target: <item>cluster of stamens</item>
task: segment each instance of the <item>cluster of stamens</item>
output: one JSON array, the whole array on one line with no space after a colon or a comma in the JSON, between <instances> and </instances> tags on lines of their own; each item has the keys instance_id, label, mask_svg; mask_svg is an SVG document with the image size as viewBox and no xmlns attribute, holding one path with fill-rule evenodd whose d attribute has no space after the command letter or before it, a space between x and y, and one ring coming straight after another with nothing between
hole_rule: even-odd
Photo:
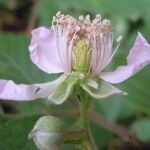
<instances>
[{"instance_id":1,"label":"cluster of stamens","mask_svg":"<svg viewBox=\"0 0 150 150\"><path fill-rule=\"evenodd\" d=\"M89 40L91 39L93 30L98 34L95 36L99 36L100 31L101 32L101 37L103 33L104 36L106 32L111 32L112 30L112 28L110 20L104 19L105 20L101 20L101 16L100 15L96 15L95 19L91 20L90 15L83 16L79 16L79 18L77 19L69 15L65 15L63 14L59 11L53 18L53 20L52 24L56 26L61 26L62 28L69 29L69 34L70 36L76 33L76 38L74 39L88 38Z\"/></svg>"},{"instance_id":2,"label":"cluster of stamens","mask_svg":"<svg viewBox=\"0 0 150 150\"><path fill-rule=\"evenodd\" d=\"M65 71L68 72L73 69L72 64L72 58L77 58L73 56L73 49L76 49L76 46L80 47L84 49L85 53L82 55L87 55L87 53L89 54L89 49L91 52L91 56L87 56L89 57L84 59L89 62L89 66L88 70L92 71L92 67L94 67L98 70L98 67L103 67L104 64L106 60L103 60L104 55L106 55L106 49L110 49L112 45L112 28L110 20L105 19L101 21L101 17L100 15L96 15L95 19L91 20L90 15L86 15L85 17L81 16L77 19L71 16L62 14L63 13L59 12L54 17L53 16L52 27L54 31L56 39L57 39L58 47L60 53L60 57L63 62ZM84 41L89 44L88 45L89 47L87 48L88 52L85 51L85 49L81 46L79 44L80 41ZM63 55L66 50L68 55L66 60L62 60L65 59ZM77 51L76 54L74 55L77 55ZM69 68L69 70L66 69Z\"/></svg>"}]
</instances>

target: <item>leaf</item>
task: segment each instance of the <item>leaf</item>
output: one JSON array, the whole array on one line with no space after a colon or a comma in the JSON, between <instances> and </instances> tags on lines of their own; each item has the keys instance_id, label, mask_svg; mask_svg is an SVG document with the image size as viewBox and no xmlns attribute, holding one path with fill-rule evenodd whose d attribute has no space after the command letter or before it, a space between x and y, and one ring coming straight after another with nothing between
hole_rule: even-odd
<instances>
[{"instance_id":1,"label":"leaf","mask_svg":"<svg viewBox=\"0 0 150 150\"><path fill-rule=\"evenodd\" d=\"M91 123L91 132L93 136L94 141L96 145L98 148L98 149L102 150L106 150L106 147L113 137L113 134L106 129L102 128L101 126L94 123Z\"/></svg>"},{"instance_id":2,"label":"leaf","mask_svg":"<svg viewBox=\"0 0 150 150\"><path fill-rule=\"evenodd\" d=\"M58 2L59 6L62 6L63 10L65 10L66 14L67 12L72 14L73 12L75 16L76 15L81 15L82 12L82 16L84 14L86 14L86 12L91 12L91 13L95 12L95 7L97 6L97 2L93 0L81 0L83 1L79 0L75 0L77 1L71 0L62 0ZM70 8L74 9L72 10L74 11L70 11Z\"/></svg>"},{"instance_id":3,"label":"leaf","mask_svg":"<svg viewBox=\"0 0 150 150\"><path fill-rule=\"evenodd\" d=\"M113 96L115 97L110 97L106 99L108 100L95 101L94 103L94 107L96 111L100 114L101 114L110 121L115 122L118 120L125 120L129 118L127 117L134 117L135 115L135 108L133 104L126 100L125 101L126 96ZM129 111L124 111L127 110Z\"/></svg>"},{"instance_id":4,"label":"leaf","mask_svg":"<svg viewBox=\"0 0 150 150\"><path fill-rule=\"evenodd\" d=\"M51 93L48 97L48 101L55 104L60 104L64 102L71 94L75 84L76 84L79 78L79 76L77 75L72 74L68 76L67 75L63 82L61 83L60 84L54 91L54 92Z\"/></svg>"},{"instance_id":5,"label":"leaf","mask_svg":"<svg viewBox=\"0 0 150 150\"><path fill-rule=\"evenodd\" d=\"M36 150L35 146L34 146L33 142L31 143L32 142L28 140L28 134L31 130L35 122L39 116L40 115L27 115L29 116L19 117L18 117L14 119L10 119L4 122L3 123L1 119L0 121L0 125L1 123L0 130L0 149L5 150L19 150L17 149L26 150Z\"/></svg>"},{"instance_id":6,"label":"leaf","mask_svg":"<svg viewBox=\"0 0 150 150\"><path fill-rule=\"evenodd\" d=\"M20 114L27 114L40 113L41 112L42 113L44 109L45 105L45 101L41 100L38 100L34 101L27 101L29 102L24 101L20 103L21 102L16 102L16 106L15 104L16 107L15 110Z\"/></svg>"},{"instance_id":7,"label":"leaf","mask_svg":"<svg viewBox=\"0 0 150 150\"><path fill-rule=\"evenodd\" d=\"M41 0L43 1L39 1L39 3L38 12L40 25L51 26L52 17L58 12L56 11L61 11L66 14L75 15L73 16L86 15L88 13L94 14L93 13L94 11L96 15L95 7L97 7L97 2L92 0L75 0L77 1L71 0L63 0L59 1L53 0Z\"/></svg>"},{"instance_id":8,"label":"leaf","mask_svg":"<svg viewBox=\"0 0 150 150\"><path fill-rule=\"evenodd\" d=\"M135 104L136 108L137 106L139 110L140 109L145 112L149 114L150 112L150 104L149 100L150 94L148 88L149 90L150 80L149 75L150 67L145 67L147 68L144 68L141 72L134 76L125 83L124 83L123 87L125 88L128 93L128 94L124 99L129 101Z\"/></svg>"},{"instance_id":9,"label":"leaf","mask_svg":"<svg viewBox=\"0 0 150 150\"><path fill-rule=\"evenodd\" d=\"M28 83L39 82L43 82L49 80L51 80L55 78L54 76L51 76L38 69L31 61L29 56L28 47L29 43L29 39L25 36L10 34L0 34L0 78L11 79L21 83L22 82Z\"/></svg>"},{"instance_id":10,"label":"leaf","mask_svg":"<svg viewBox=\"0 0 150 150\"><path fill-rule=\"evenodd\" d=\"M135 131L138 137L144 141L149 142L150 140L150 131L149 133L150 129L149 131L150 127L150 119L148 118L144 118L139 120L138 120L133 123L132 126L133 131Z\"/></svg>"},{"instance_id":11,"label":"leaf","mask_svg":"<svg viewBox=\"0 0 150 150\"><path fill-rule=\"evenodd\" d=\"M39 21L40 25L45 26L51 26L52 17L56 14L57 11L59 11L58 4L58 2L54 0L44 0L37 2L39 3L38 8Z\"/></svg>"},{"instance_id":12,"label":"leaf","mask_svg":"<svg viewBox=\"0 0 150 150\"><path fill-rule=\"evenodd\" d=\"M138 14L142 13L142 9L140 9L141 6L141 1L139 0L131 0L133 1L128 0L124 1L125 0L114 0L113 3L109 3L111 2L108 0L101 0L101 5L99 5L99 8L101 8L101 11L107 13L111 13L113 15L125 16L128 17L134 14L135 14L139 13ZM146 1L144 0L142 2L143 3Z\"/></svg>"}]
</instances>

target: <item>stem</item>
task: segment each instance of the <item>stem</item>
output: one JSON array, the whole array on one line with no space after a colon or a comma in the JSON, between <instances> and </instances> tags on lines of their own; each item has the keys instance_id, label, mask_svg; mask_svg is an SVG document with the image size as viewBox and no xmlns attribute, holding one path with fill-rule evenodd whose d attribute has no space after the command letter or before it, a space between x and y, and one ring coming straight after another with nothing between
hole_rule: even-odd
<instances>
[{"instance_id":1,"label":"stem","mask_svg":"<svg viewBox=\"0 0 150 150\"><path fill-rule=\"evenodd\" d=\"M87 96L82 93L80 96L81 96L80 99L80 118L81 128L85 129L87 132L86 136L83 137L82 148L82 150L94 150L96 149L92 139L91 134L89 128L88 114L89 104L90 102Z\"/></svg>"},{"instance_id":2,"label":"stem","mask_svg":"<svg viewBox=\"0 0 150 150\"><path fill-rule=\"evenodd\" d=\"M85 135L87 134L85 129L78 129L76 130L68 131L65 136L65 143L68 144L81 144L82 142L83 137L87 136Z\"/></svg>"},{"instance_id":3,"label":"stem","mask_svg":"<svg viewBox=\"0 0 150 150\"><path fill-rule=\"evenodd\" d=\"M68 131L66 134L66 139L68 140L70 140L73 139L71 140L76 139L80 139L86 135L86 130L82 129L78 129L76 130Z\"/></svg>"},{"instance_id":4,"label":"stem","mask_svg":"<svg viewBox=\"0 0 150 150\"><path fill-rule=\"evenodd\" d=\"M29 16L28 25L26 29L26 33L29 34L30 34L31 31L34 27L36 21L37 15L37 14L38 0L33 0L33 4L31 9L31 13L30 14L32 15Z\"/></svg>"},{"instance_id":5,"label":"stem","mask_svg":"<svg viewBox=\"0 0 150 150\"><path fill-rule=\"evenodd\" d=\"M81 126L83 128L88 129L88 108L84 102L83 101L82 99L80 102L80 112Z\"/></svg>"}]
</instances>

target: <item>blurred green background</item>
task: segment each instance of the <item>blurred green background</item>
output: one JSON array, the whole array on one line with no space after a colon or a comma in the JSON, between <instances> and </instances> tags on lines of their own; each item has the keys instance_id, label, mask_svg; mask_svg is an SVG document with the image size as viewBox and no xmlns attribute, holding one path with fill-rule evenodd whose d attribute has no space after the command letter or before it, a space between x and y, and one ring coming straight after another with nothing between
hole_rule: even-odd
<instances>
[{"instance_id":1,"label":"blurred green background","mask_svg":"<svg viewBox=\"0 0 150 150\"><path fill-rule=\"evenodd\" d=\"M11 79L18 83L27 83L44 82L52 80L58 77L58 75L49 75L39 70L31 61L29 57L28 46L30 42L30 33L31 29L40 26L45 26L50 27L52 18L56 13L59 10L66 14L76 16L89 14L93 17L97 14L101 14L103 18L111 19L114 29L114 38L120 35L123 35L123 41L118 51L111 64L107 69L113 69L120 64L126 64L126 57L134 41L138 30L150 41L150 0L38 0L0 0L0 79ZM127 96L117 96L104 100L94 100L91 109L96 112L100 116L113 123L122 125L141 140L145 142L140 150L150 149L148 145L150 141L150 67L149 65L140 72L128 80L117 86L130 94ZM28 140L28 134L31 130L36 120L41 116L48 114L52 114L58 116L63 119L68 127L70 127L75 123L77 110L72 106L72 102L67 100L62 106L46 105L44 101L39 100L31 102L22 102L0 101L0 150L36 150L36 148L31 140ZM90 122L92 133L99 150L111 150L140 149L132 143L128 143L118 136L114 132L110 131L105 127L92 121ZM61 150L75 150L77 149L70 146L64 146Z\"/></svg>"}]
</instances>

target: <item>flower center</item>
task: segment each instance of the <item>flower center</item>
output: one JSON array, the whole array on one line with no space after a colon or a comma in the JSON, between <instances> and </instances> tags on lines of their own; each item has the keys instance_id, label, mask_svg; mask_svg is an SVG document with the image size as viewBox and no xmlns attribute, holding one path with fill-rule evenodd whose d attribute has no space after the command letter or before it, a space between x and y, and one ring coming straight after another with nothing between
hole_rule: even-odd
<instances>
[{"instance_id":1,"label":"flower center","mask_svg":"<svg viewBox=\"0 0 150 150\"><path fill-rule=\"evenodd\" d=\"M78 72L88 72L90 64L90 52L91 54L90 46L88 41L84 39L77 41L75 46L73 47L72 54L72 70Z\"/></svg>"},{"instance_id":2,"label":"flower center","mask_svg":"<svg viewBox=\"0 0 150 150\"><path fill-rule=\"evenodd\" d=\"M89 72L93 74L94 75L99 75L100 73L103 69L108 63L111 58L112 52L112 42L113 44L112 35L112 28L110 20L106 19L102 20L100 15L96 15L95 19L91 20L90 16L88 15L84 17L80 15L78 19L77 19L71 16L62 14L63 13L59 12L53 17L52 28L53 30L55 35L58 51L59 56L65 73L69 73L72 71L87 73Z\"/></svg>"}]
</instances>

